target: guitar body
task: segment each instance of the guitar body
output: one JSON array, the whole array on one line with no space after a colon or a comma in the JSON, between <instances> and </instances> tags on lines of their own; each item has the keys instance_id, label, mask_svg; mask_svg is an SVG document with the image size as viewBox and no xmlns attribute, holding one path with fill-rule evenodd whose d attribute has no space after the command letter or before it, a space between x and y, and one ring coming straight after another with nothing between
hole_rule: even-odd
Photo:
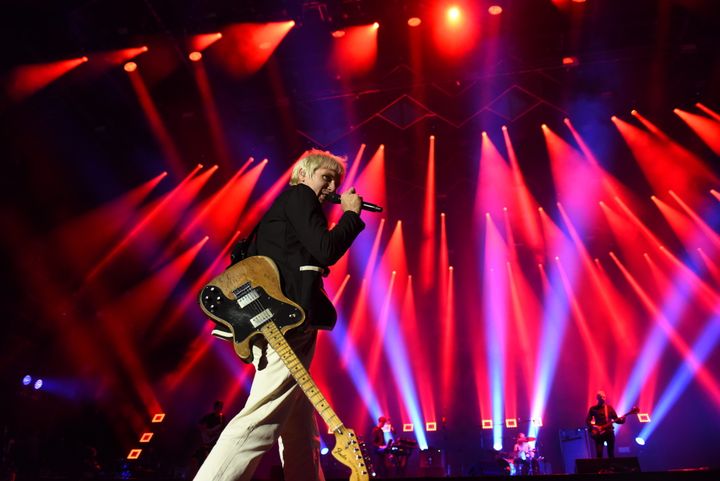
<instances>
[{"instance_id":1,"label":"guitar body","mask_svg":"<svg viewBox=\"0 0 720 481\"><path fill-rule=\"evenodd\" d=\"M263 256L251 256L235 264L209 282L201 291L199 298L200 308L214 321L222 325L231 333L235 352L245 362L249 363L253 361L251 340L260 333L260 326L271 318L283 334L289 330L302 324L305 318L302 308L284 295L281 290L279 272L275 264L270 258Z\"/></svg>"},{"instance_id":2,"label":"guitar body","mask_svg":"<svg viewBox=\"0 0 720 481\"><path fill-rule=\"evenodd\" d=\"M305 319L305 314L300 306L282 294L279 273L275 264L270 258L262 256L251 256L233 265L220 275L211 280L200 292L199 303L202 311L222 328L222 337L233 342L234 350L243 361L252 362L252 339L260 334L278 354L307 397L335 435L336 444L332 452L334 457L351 470L350 481L370 481L372 465L363 443L359 442L353 430L345 427L331 408L323 395L284 337L286 332L302 324Z\"/></svg>"},{"instance_id":3,"label":"guitar body","mask_svg":"<svg viewBox=\"0 0 720 481\"><path fill-rule=\"evenodd\" d=\"M614 425L618 421L616 420L600 425L592 425L589 435L594 439L601 437L608 432L612 430ZM631 410L619 418L623 420L629 415L636 414L639 412L639 408L635 405Z\"/></svg>"}]
</instances>

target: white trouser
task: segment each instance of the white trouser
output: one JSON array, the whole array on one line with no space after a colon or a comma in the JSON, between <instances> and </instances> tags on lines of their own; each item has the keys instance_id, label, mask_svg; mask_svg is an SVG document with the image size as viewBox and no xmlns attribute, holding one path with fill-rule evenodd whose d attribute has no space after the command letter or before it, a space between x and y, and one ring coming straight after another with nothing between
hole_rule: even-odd
<instances>
[{"instance_id":1,"label":"white trouser","mask_svg":"<svg viewBox=\"0 0 720 481\"><path fill-rule=\"evenodd\" d=\"M254 365L256 370L249 396L244 407L228 424L194 478L195 481L249 481L264 453L278 440L285 481L325 481L320 465L320 439L313 406L302 391L279 356L271 347L260 341L253 347ZM308 368L313 357L317 333L314 329L302 333L300 329L288 332L288 342L301 362Z\"/></svg>"}]
</instances>

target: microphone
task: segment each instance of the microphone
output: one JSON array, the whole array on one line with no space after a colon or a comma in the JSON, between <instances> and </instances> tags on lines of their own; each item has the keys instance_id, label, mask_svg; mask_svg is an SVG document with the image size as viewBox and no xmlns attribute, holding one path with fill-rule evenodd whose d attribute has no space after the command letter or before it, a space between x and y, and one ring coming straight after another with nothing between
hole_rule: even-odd
<instances>
[{"instance_id":1,"label":"microphone","mask_svg":"<svg viewBox=\"0 0 720 481\"><path fill-rule=\"evenodd\" d=\"M361 208L368 211L373 212L382 212L383 208L375 204L363 201ZM341 198L339 194L334 193L327 193L325 199L332 203L337 204L341 204Z\"/></svg>"}]
</instances>

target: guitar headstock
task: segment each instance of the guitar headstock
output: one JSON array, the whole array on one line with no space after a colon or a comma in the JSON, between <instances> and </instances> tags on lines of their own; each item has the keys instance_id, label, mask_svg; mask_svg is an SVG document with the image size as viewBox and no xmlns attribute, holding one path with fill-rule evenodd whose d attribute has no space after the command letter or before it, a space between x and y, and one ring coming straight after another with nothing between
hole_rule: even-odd
<instances>
[{"instance_id":1,"label":"guitar headstock","mask_svg":"<svg viewBox=\"0 0 720 481\"><path fill-rule=\"evenodd\" d=\"M334 432L336 441L332 453L335 458L343 464L351 469L349 481L369 481L374 475L370 459L365 449L364 443L360 442L353 430L342 426Z\"/></svg>"},{"instance_id":2,"label":"guitar headstock","mask_svg":"<svg viewBox=\"0 0 720 481\"><path fill-rule=\"evenodd\" d=\"M639 412L639 407L637 406L633 406L628 414L631 415L640 413Z\"/></svg>"}]
</instances>

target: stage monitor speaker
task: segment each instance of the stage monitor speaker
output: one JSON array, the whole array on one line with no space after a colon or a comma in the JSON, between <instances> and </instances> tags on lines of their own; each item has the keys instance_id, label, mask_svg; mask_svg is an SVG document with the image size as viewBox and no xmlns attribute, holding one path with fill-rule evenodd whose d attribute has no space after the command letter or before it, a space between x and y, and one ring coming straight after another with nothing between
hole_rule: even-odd
<instances>
[{"instance_id":1,"label":"stage monitor speaker","mask_svg":"<svg viewBox=\"0 0 720 481\"><path fill-rule=\"evenodd\" d=\"M559 433L564 464L564 473L570 474L575 472L576 463L576 459L583 458L588 458L591 456L590 445L586 428L573 428L569 429L561 429Z\"/></svg>"},{"instance_id":2,"label":"stage monitor speaker","mask_svg":"<svg viewBox=\"0 0 720 481\"><path fill-rule=\"evenodd\" d=\"M620 473L641 472L638 457L618 457L616 458L600 458L576 459L576 473L581 474L599 474Z\"/></svg>"}]
</instances>

